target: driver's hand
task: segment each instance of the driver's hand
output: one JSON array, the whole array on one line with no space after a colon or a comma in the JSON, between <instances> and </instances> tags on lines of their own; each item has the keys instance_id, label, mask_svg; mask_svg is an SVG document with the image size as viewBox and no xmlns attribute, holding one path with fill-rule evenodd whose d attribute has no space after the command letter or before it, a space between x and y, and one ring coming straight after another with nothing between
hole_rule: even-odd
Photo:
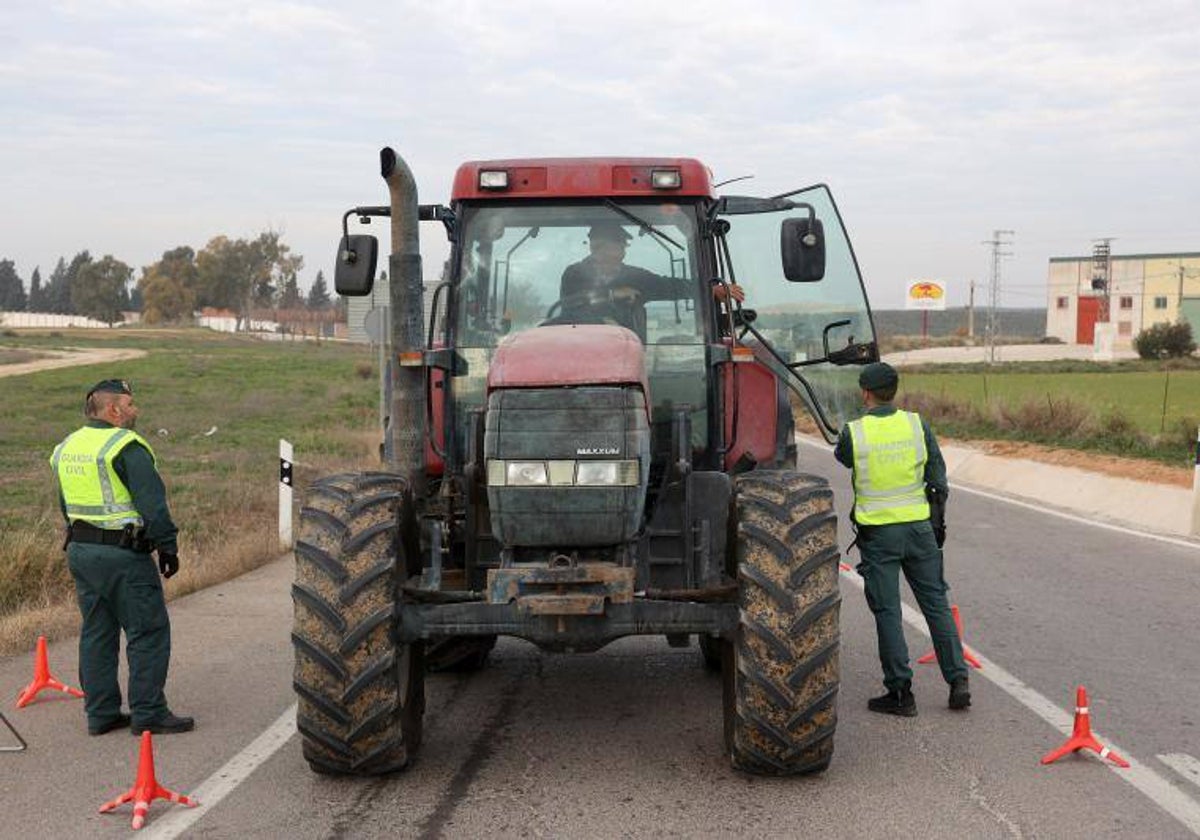
<instances>
[{"instance_id":1,"label":"driver's hand","mask_svg":"<svg viewBox=\"0 0 1200 840\"><path fill-rule=\"evenodd\" d=\"M630 286L619 286L611 288L611 296L614 301L630 304L636 303L640 296L639 290Z\"/></svg>"},{"instance_id":2,"label":"driver's hand","mask_svg":"<svg viewBox=\"0 0 1200 840\"><path fill-rule=\"evenodd\" d=\"M716 301L724 303L731 297L739 303L745 301L745 293L742 287L737 284L727 285L719 284L713 286L713 294Z\"/></svg>"}]
</instances>

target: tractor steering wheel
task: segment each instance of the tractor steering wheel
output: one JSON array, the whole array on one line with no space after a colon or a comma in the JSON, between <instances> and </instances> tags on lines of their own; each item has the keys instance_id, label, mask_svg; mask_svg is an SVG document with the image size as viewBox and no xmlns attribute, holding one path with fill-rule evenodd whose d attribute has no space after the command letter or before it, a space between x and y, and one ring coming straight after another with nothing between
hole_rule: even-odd
<instances>
[{"instance_id":1,"label":"tractor steering wheel","mask_svg":"<svg viewBox=\"0 0 1200 840\"><path fill-rule=\"evenodd\" d=\"M641 291L632 285L624 284L613 286L605 286L565 296L554 302L548 309L541 326L569 323L606 323L611 320L620 323L624 320L620 316L624 312L632 310L640 304L642 295ZM572 310L570 315L563 315L565 307Z\"/></svg>"}]
</instances>

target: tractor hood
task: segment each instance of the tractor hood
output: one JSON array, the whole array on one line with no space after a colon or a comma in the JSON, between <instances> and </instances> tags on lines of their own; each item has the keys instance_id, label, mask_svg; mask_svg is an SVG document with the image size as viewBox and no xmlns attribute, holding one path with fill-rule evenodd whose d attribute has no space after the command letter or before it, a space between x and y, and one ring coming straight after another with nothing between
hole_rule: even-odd
<instances>
[{"instance_id":1,"label":"tractor hood","mask_svg":"<svg viewBox=\"0 0 1200 840\"><path fill-rule=\"evenodd\" d=\"M624 327L588 324L546 326L519 332L505 338L498 346L488 372L488 392L501 388L572 387L591 385L639 385L649 402L644 348L635 334Z\"/></svg>"}]
</instances>

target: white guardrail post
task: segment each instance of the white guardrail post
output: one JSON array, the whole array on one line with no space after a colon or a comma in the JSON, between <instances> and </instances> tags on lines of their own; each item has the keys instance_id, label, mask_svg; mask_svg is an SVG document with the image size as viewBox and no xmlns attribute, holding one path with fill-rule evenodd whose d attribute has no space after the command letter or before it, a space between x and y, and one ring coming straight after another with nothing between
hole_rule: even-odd
<instances>
[{"instance_id":1,"label":"white guardrail post","mask_svg":"<svg viewBox=\"0 0 1200 840\"><path fill-rule=\"evenodd\" d=\"M279 445L280 468L279 477L279 538L281 547L290 550L293 546L293 451L292 443L280 438Z\"/></svg>"},{"instance_id":2,"label":"white guardrail post","mask_svg":"<svg viewBox=\"0 0 1200 840\"><path fill-rule=\"evenodd\" d=\"M1191 529L1190 533L1194 536L1200 536L1200 428L1198 428L1193 483L1192 508Z\"/></svg>"}]
</instances>

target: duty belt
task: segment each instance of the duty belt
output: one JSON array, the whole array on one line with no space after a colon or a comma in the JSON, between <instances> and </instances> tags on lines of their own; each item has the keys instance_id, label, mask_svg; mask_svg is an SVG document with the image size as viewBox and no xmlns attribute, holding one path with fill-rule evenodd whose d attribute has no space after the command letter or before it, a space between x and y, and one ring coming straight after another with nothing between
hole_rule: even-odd
<instances>
[{"instance_id":1,"label":"duty belt","mask_svg":"<svg viewBox=\"0 0 1200 840\"><path fill-rule=\"evenodd\" d=\"M74 542L112 545L143 553L149 553L153 547L150 541L146 539L143 528L135 529L133 525L127 524L121 530L100 528L82 520L76 520L71 523L68 529L66 543Z\"/></svg>"}]
</instances>

